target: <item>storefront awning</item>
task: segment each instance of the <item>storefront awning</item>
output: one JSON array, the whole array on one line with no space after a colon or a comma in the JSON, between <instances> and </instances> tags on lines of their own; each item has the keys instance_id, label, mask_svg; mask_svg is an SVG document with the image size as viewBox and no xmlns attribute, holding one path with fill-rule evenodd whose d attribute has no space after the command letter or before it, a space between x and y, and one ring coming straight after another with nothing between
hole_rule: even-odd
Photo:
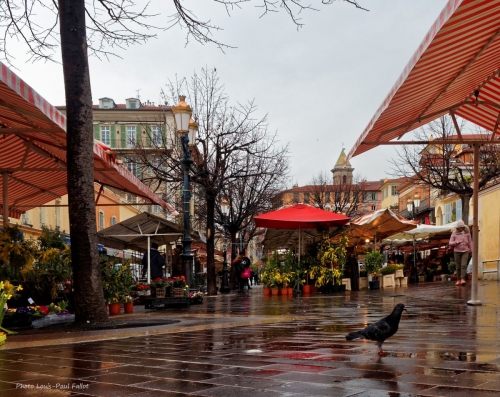
<instances>
[{"instance_id":1,"label":"storefront awning","mask_svg":"<svg viewBox=\"0 0 500 397\"><path fill-rule=\"evenodd\" d=\"M444 115L452 113L497 134L500 120L500 2L487 0L450 0L437 19L383 102L349 153L348 158L361 154L379 145L402 137L407 133L428 123Z\"/></svg>"},{"instance_id":2,"label":"storefront awning","mask_svg":"<svg viewBox=\"0 0 500 397\"><path fill-rule=\"evenodd\" d=\"M50 104L6 66L0 62L0 179L3 193L0 197L0 206L8 209L8 216L19 218L22 213L67 194L66 151L67 147L66 134L66 117ZM95 140L94 145L94 180L103 185L125 191L142 198L151 203L156 204L176 215L178 214L171 205L162 200L124 167L116 163L114 153Z\"/></svg>"}]
</instances>

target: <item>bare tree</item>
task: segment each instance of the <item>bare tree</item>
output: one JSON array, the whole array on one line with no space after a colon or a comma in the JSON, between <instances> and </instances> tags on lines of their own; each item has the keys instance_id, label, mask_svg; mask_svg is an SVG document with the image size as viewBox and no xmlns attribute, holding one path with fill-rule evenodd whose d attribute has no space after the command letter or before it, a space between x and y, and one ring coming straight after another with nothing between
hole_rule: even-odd
<instances>
[{"instance_id":1,"label":"bare tree","mask_svg":"<svg viewBox=\"0 0 500 397\"><path fill-rule=\"evenodd\" d=\"M228 200L230 207L227 229L231 237L232 247L232 258L236 258L236 237L239 232L243 248L247 246L249 241L256 235L256 228L253 220L255 215L272 210L272 197L284 189L289 168L288 147L277 147L276 135L264 135L250 150L235 163L236 167L241 169L239 176L225 184L220 195ZM222 225L222 217L218 206L218 223Z\"/></svg>"},{"instance_id":2,"label":"bare tree","mask_svg":"<svg viewBox=\"0 0 500 397\"><path fill-rule=\"evenodd\" d=\"M462 217L466 222L469 218L469 207L470 199L473 195L473 148L466 144L462 144L462 140L456 133L455 126L448 115L428 124L424 127L416 131L416 140L428 142L434 140L447 140L450 144L438 144L428 143L420 145L406 145L397 151L398 156L391 160L394 175L420 181L444 193L454 193L461 199L462 209ZM498 147L488 141L488 134L484 134L479 130L467 135L463 134L465 122L461 123L460 129L464 138L479 140L484 140L484 144L481 145L479 163L480 168L478 185L480 189L497 180L500 176L500 157Z\"/></svg>"},{"instance_id":3,"label":"bare tree","mask_svg":"<svg viewBox=\"0 0 500 397\"><path fill-rule=\"evenodd\" d=\"M355 176L352 181L346 181L340 180L339 183L330 184L326 172L321 172L312 178L310 183L311 189L311 197L313 204L319 208L324 209L338 213L342 213L348 216L353 216L358 214L358 207L364 201L363 190L363 179L359 176Z\"/></svg>"},{"instance_id":4,"label":"bare tree","mask_svg":"<svg viewBox=\"0 0 500 397\"><path fill-rule=\"evenodd\" d=\"M279 167L267 170L255 159L267 159L275 153L267 144L274 142L275 136L269 138L265 116L259 119L255 118L256 106L252 101L232 107L215 70L203 69L200 74L195 74L189 81L184 79L169 83L165 96L167 102L175 102L180 91L188 94L189 102L193 108L193 118L199 124L196 145L192 149L195 164L191 181L201 188L206 220L207 252L207 284L209 294L216 294L214 251L215 222L221 223L216 214L219 208L220 193L226 186L234 186L236 179L256 177L261 173L263 178L273 171L279 172ZM167 144L165 150L157 150L155 156L151 156L146 149L137 151L144 166L153 170L155 180L179 186L182 179L182 169L178 159L182 157L182 150L175 135L167 134L173 141ZM280 166L285 168L284 163L280 162Z\"/></svg>"},{"instance_id":5,"label":"bare tree","mask_svg":"<svg viewBox=\"0 0 500 397\"><path fill-rule=\"evenodd\" d=\"M168 26L155 27L150 21L157 15L149 14L147 7L130 0L100 0L89 2L82 0L61 0L52 2L40 0L2 0L0 5L0 51L11 66L13 59L9 50L12 42L15 46L20 42L26 45L33 60L52 60L56 51L61 50L66 98L68 143L67 151L70 228L74 273L76 322L99 322L107 319L104 306L98 254L93 185L92 136L92 101L88 58L89 54L107 57L132 44L144 42L155 36L155 29L167 29L174 26L187 28L187 37L193 36L200 42L219 43L211 37L213 31L219 29L208 21L202 22L178 0L173 0L176 12ZM302 10L313 7L303 6L296 0L248 0L263 6L264 14L281 9L285 10L297 25L297 16ZM217 4L222 5L228 11L247 2L243 0L213 0ZM358 7L356 0L344 0ZM320 4L328 4L333 0L323 0Z\"/></svg>"}]
</instances>

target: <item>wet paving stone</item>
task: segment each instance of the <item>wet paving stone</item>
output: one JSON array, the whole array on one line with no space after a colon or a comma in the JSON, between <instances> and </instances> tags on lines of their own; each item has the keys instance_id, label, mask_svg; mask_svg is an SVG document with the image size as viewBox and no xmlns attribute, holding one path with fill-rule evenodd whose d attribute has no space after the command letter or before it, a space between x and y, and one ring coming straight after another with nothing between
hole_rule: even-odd
<instances>
[{"instance_id":1,"label":"wet paving stone","mask_svg":"<svg viewBox=\"0 0 500 397\"><path fill-rule=\"evenodd\" d=\"M243 296L234 294L206 298L203 304L180 310L163 309L139 312L138 316L158 318L167 317L177 320L179 325L167 325L156 334L145 331L129 336L96 331L90 334L95 341L75 340L65 343L66 334L37 340L34 334L29 345L24 337L9 336L5 345L0 348L0 396L132 396L143 397L182 396L253 397L302 396L361 396L365 397L458 396L476 397L500 395L500 283L492 282L479 286L479 296L484 306L472 307L465 305L470 287L457 289L450 283L429 283L389 290L349 292L342 294L280 299L264 297L259 286ZM345 335L387 315L398 301L404 303L409 311L403 315L398 333L384 343L385 356L379 357L374 341L345 341ZM66 390L54 389L57 383L89 385L85 390ZM19 389L18 385L48 384L52 389Z\"/></svg>"}]
</instances>

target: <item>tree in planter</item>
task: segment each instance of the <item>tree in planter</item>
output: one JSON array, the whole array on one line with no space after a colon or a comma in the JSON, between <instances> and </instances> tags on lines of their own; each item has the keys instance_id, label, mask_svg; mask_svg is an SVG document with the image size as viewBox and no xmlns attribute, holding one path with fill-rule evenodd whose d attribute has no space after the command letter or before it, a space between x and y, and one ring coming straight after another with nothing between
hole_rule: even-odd
<instances>
[{"instance_id":1,"label":"tree in planter","mask_svg":"<svg viewBox=\"0 0 500 397\"><path fill-rule=\"evenodd\" d=\"M367 274L372 275L376 274L380 270L382 266L383 256L378 250L372 250L365 255L365 269L367 273Z\"/></svg>"},{"instance_id":2,"label":"tree in planter","mask_svg":"<svg viewBox=\"0 0 500 397\"><path fill-rule=\"evenodd\" d=\"M125 297L129 295L132 288L135 282L128 262L118 263L118 259L110 259L101 261L101 276L102 280L104 301L108 303L118 303L123 302Z\"/></svg>"}]
</instances>

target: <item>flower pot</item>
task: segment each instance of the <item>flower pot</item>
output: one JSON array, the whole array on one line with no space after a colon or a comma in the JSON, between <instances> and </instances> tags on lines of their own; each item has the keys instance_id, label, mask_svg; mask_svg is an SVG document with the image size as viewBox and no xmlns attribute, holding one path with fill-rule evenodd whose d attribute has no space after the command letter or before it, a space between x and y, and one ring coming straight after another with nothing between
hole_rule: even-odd
<instances>
[{"instance_id":1,"label":"flower pot","mask_svg":"<svg viewBox=\"0 0 500 397\"><path fill-rule=\"evenodd\" d=\"M157 287L155 290L155 294L156 298L165 298L166 294L166 287Z\"/></svg>"},{"instance_id":2,"label":"flower pot","mask_svg":"<svg viewBox=\"0 0 500 397\"><path fill-rule=\"evenodd\" d=\"M310 294L311 292L311 286L309 285L304 285L303 284L302 289L303 294Z\"/></svg>"},{"instance_id":3,"label":"flower pot","mask_svg":"<svg viewBox=\"0 0 500 397\"><path fill-rule=\"evenodd\" d=\"M121 304L119 303L112 303L108 305L109 310L109 314L111 315L115 315L120 313Z\"/></svg>"},{"instance_id":4,"label":"flower pot","mask_svg":"<svg viewBox=\"0 0 500 397\"><path fill-rule=\"evenodd\" d=\"M400 278L404 277L404 274L402 269L398 269L400 270L396 270L395 274L395 278Z\"/></svg>"},{"instance_id":5,"label":"flower pot","mask_svg":"<svg viewBox=\"0 0 500 397\"><path fill-rule=\"evenodd\" d=\"M293 295L293 289L292 287L288 287L287 289L288 295Z\"/></svg>"},{"instance_id":6,"label":"flower pot","mask_svg":"<svg viewBox=\"0 0 500 397\"><path fill-rule=\"evenodd\" d=\"M364 288L368 288L368 278L366 277L360 277L359 280L359 287L360 289Z\"/></svg>"},{"instance_id":7,"label":"flower pot","mask_svg":"<svg viewBox=\"0 0 500 397\"><path fill-rule=\"evenodd\" d=\"M311 293L318 293L319 291L319 287L318 287L314 285L312 286L311 287Z\"/></svg>"},{"instance_id":8,"label":"flower pot","mask_svg":"<svg viewBox=\"0 0 500 397\"><path fill-rule=\"evenodd\" d=\"M133 313L134 303L132 302L127 302L125 303L124 304L124 312L127 314Z\"/></svg>"},{"instance_id":9,"label":"flower pot","mask_svg":"<svg viewBox=\"0 0 500 397\"><path fill-rule=\"evenodd\" d=\"M284 295L288 295L288 289L286 288L279 288L278 290L278 294L284 296Z\"/></svg>"},{"instance_id":10,"label":"flower pot","mask_svg":"<svg viewBox=\"0 0 500 397\"><path fill-rule=\"evenodd\" d=\"M369 281L369 289L372 290L379 289L380 287L380 282L378 281Z\"/></svg>"},{"instance_id":11,"label":"flower pot","mask_svg":"<svg viewBox=\"0 0 500 397\"><path fill-rule=\"evenodd\" d=\"M172 288L172 296L175 297L183 297L184 295L184 289L182 288Z\"/></svg>"},{"instance_id":12,"label":"flower pot","mask_svg":"<svg viewBox=\"0 0 500 397\"><path fill-rule=\"evenodd\" d=\"M269 288L263 288L263 293L266 297L267 296L271 295L271 289Z\"/></svg>"},{"instance_id":13,"label":"flower pot","mask_svg":"<svg viewBox=\"0 0 500 397\"><path fill-rule=\"evenodd\" d=\"M279 289L277 288L271 288L271 295L275 296L278 295L279 291Z\"/></svg>"}]
</instances>

